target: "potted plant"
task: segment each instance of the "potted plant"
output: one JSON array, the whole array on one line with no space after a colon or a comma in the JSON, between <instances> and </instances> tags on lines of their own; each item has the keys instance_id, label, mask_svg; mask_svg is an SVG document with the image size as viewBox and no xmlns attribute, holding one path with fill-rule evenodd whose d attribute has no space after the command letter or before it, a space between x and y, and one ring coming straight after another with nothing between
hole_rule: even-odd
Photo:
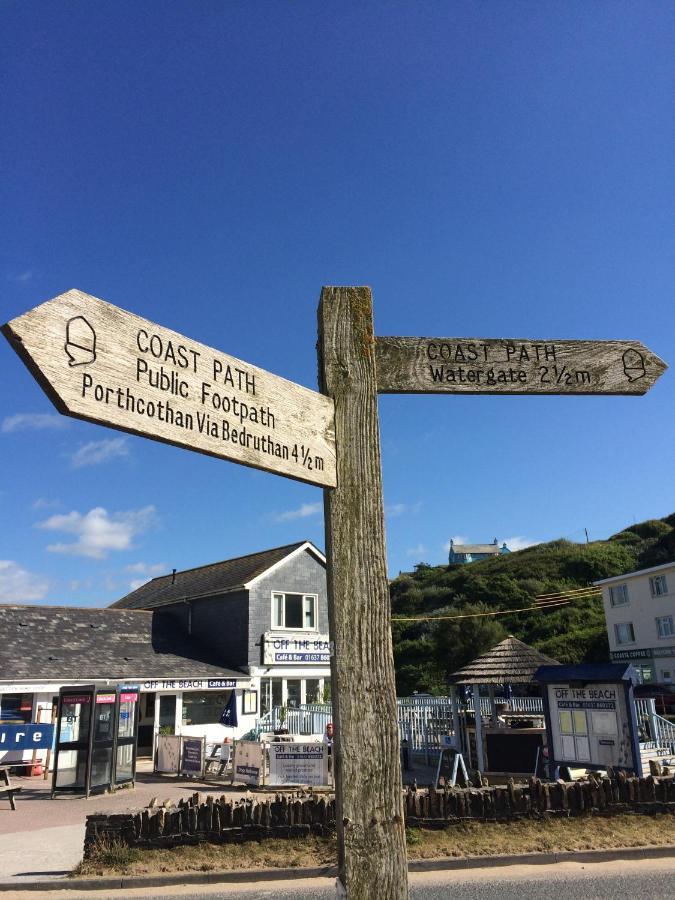
<instances>
[{"instance_id":1,"label":"potted plant","mask_svg":"<svg viewBox=\"0 0 675 900\"><path fill-rule=\"evenodd\" d=\"M274 735L283 735L289 733L288 728L285 727L285 723L287 718L287 707L284 705L279 708L279 727L274 730Z\"/></svg>"}]
</instances>

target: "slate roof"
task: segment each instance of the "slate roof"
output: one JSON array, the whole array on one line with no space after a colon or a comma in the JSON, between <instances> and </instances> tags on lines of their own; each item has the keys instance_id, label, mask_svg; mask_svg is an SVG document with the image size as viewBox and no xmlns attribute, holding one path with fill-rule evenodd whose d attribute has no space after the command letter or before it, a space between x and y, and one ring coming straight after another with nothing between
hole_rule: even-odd
<instances>
[{"instance_id":1,"label":"slate roof","mask_svg":"<svg viewBox=\"0 0 675 900\"><path fill-rule=\"evenodd\" d=\"M150 612L74 607L0 605L0 678L6 681L48 680L52 683L100 679L145 680L161 678L245 678L244 673L219 665L212 652L179 630L174 623Z\"/></svg>"},{"instance_id":2,"label":"slate roof","mask_svg":"<svg viewBox=\"0 0 675 900\"><path fill-rule=\"evenodd\" d=\"M638 674L632 664L626 663L595 663L589 664L542 666L535 674L535 679L542 683L554 683L577 682L585 683L602 682L629 681L634 684L638 682Z\"/></svg>"},{"instance_id":3,"label":"slate roof","mask_svg":"<svg viewBox=\"0 0 675 900\"><path fill-rule=\"evenodd\" d=\"M192 599L227 592L240 588L301 547L309 542L302 541L292 544L251 554L241 557L222 561L156 578L112 604L112 608L143 609L151 609L178 602L185 599Z\"/></svg>"},{"instance_id":4,"label":"slate roof","mask_svg":"<svg viewBox=\"0 0 675 900\"><path fill-rule=\"evenodd\" d=\"M465 545L453 544L450 549L456 554L492 554L496 555L500 554L500 546L493 543L489 544L473 544Z\"/></svg>"},{"instance_id":5,"label":"slate roof","mask_svg":"<svg viewBox=\"0 0 675 900\"><path fill-rule=\"evenodd\" d=\"M512 636L509 636L486 653L478 657L464 667L448 676L451 684L517 684L535 682L534 673L542 666L559 666L557 661L543 654Z\"/></svg>"}]
</instances>

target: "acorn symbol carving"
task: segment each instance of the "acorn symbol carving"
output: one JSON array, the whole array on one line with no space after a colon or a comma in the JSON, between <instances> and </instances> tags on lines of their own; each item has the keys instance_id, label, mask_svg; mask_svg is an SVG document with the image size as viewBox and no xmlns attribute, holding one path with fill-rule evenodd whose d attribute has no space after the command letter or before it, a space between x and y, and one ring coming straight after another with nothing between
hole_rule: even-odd
<instances>
[{"instance_id":1,"label":"acorn symbol carving","mask_svg":"<svg viewBox=\"0 0 675 900\"><path fill-rule=\"evenodd\" d=\"M640 352L634 349L629 349L624 352L622 356L624 373L631 383L646 376L644 357Z\"/></svg>"},{"instance_id":2,"label":"acorn symbol carving","mask_svg":"<svg viewBox=\"0 0 675 900\"><path fill-rule=\"evenodd\" d=\"M96 335L94 330L87 320L82 316L77 316L69 320L67 324L65 351L69 359L70 367L92 363L96 360Z\"/></svg>"}]
</instances>

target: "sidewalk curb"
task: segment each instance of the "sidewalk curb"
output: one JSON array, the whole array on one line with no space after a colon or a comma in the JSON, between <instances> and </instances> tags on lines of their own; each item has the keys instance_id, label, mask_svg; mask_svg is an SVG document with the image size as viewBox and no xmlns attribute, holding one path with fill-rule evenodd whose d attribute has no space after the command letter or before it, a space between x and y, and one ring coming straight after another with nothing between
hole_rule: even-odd
<instances>
[{"instance_id":1,"label":"sidewalk curb","mask_svg":"<svg viewBox=\"0 0 675 900\"><path fill-rule=\"evenodd\" d=\"M94 879L80 879L62 878L46 881L0 882L0 892L15 891L80 891L129 889L134 888L227 883L244 884L322 877L337 877L337 868L333 866L328 867L263 869L210 872L188 872L162 875L140 876L124 876ZM675 845L624 848L489 856L411 860L408 866L409 872L423 872L502 867L514 865L552 865L563 862L587 863L641 859L675 858Z\"/></svg>"}]
</instances>

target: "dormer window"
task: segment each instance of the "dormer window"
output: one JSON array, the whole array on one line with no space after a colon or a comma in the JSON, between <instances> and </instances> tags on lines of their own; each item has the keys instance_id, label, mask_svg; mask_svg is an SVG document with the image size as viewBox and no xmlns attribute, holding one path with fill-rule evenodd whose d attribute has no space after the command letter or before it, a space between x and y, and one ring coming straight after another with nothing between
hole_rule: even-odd
<instances>
[{"instance_id":1,"label":"dormer window","mask_svg":"<svg viewBox=\"0 0 675 900\"><path fill-rule=\"evenodd\" d=\"M317 629L317 596L313 595L275 592L272 596L272 628L279 629L313 631Z\"/></svg>"}]
</instances>

